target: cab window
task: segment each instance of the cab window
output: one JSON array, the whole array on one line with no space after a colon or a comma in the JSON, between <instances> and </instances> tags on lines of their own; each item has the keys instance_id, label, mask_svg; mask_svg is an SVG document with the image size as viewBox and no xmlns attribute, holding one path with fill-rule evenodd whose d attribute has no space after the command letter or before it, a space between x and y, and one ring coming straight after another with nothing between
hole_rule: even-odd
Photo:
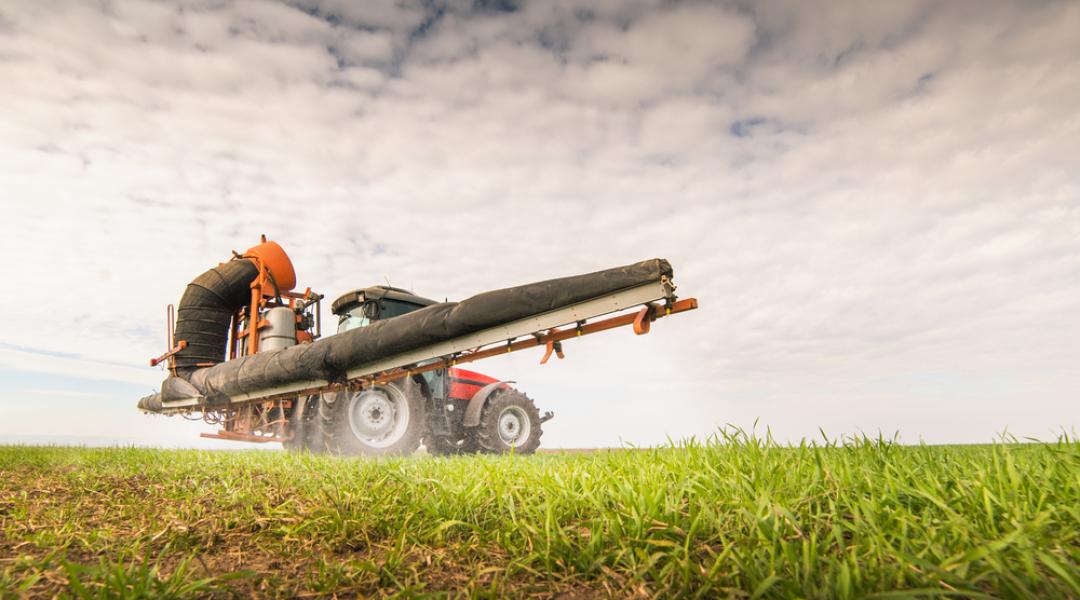
<instances>
[{"instance_id":1,"label":"cab window","mask_svg":"<svg viewBox=\"0 0 1080 600\"><path fill-rule=\"evenodd\" d=\"M356 305L339 317L338 333L348 330L366 326L376 320L383 320L402 315L423 308L419 305L398 300L383 299L367 301Z\"/></svg>"}]
</instances>

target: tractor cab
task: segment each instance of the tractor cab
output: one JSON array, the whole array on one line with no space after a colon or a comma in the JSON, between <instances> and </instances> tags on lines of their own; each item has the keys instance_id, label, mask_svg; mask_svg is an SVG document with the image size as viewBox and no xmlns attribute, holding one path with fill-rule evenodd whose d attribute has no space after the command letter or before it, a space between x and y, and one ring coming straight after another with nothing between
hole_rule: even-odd
<instances>
[{"instance_id":1,"label":"tractor cab","mask_svg":"<svg viewBox=\"0 0 1080 600\"><path fill-rule=\"evenodd\" d=\"M387 286L373 286L349 291L337 298L332 305L332 311L339 319L337 333L368 325L374 321L386 319L405 314L436 303L436 301L418 296L408 290Z\"/></svg>"},{"instance_id":2,"label":"tractor cab","mask_svg":"<svg viewBox=\"0 0 1080 600\"><path fill-rule=\"evenodd\" d=\"M351 444L356 453L377 453L384 449L410 446L414 449L414 438L422 433L424 446L433 454L454 454L484 452L532 452L538 446L542 423L551 417L550 413L540 416L532 400L504 382L478 372L452 367L433 370L411 376L418 392L411 392L409 387L398 384L380 386L348 396L342 404L350 427L341 426L341 432L332 436L339 444ZM338 297L331 305L332 313L339 317L337 333L369 325L374 322L400 316L437 303L433 300L415 295L409 290L387 286L373 286L351 290ZM473 422L466 422L470 406L474 407Z\"/></svg>"},{"instance_id":3,"label":"tractor cab","mask_svg":"<svg viewBox=\"0 0 1080 600\"><path fill-rule=\"evenodd\" d=\"M332 312L339 317L337 332L341 333L349 330L367 326L376 321L384 320L403 315L436 303L436 301L418 296L409 290L387 286L372 286L352 290L338 297L331 305ZM445 368L426 372L419 376L424 382L425 396L433 397L437 400L446 398L448 386Z\"/></svg>"}]
</instances>

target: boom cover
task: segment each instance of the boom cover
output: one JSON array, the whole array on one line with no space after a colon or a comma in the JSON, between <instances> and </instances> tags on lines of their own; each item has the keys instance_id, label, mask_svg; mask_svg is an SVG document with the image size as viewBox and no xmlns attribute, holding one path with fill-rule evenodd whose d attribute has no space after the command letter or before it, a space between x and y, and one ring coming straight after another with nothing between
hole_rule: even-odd
<instances>
[{"instance_id":1,"label":"boom cover","mask_svg":"<svg viewBox=\"0 0 1080 600\"><path fill-rule=\"evenodd\" d=\"M189 397L193 388L211 404L227 401L230 397L253 393L294 382L314 380L340 381L347 371L374 361L602 296L672 276L672 268L666 259L653 259L588 274L549 280L482 293L459 302L438 303L406 314L333 335L309 344L301 344L278 350L261 352L204 368L176 370L177 376L187 380L185 385L167 380L160 393L145 397L138 403L141 409L155 411L161 410L161 402ZM247 286L244 276L237 278L237 285ZM235 297L243 301L239 292Z\"/></svg>"}]
</instances>

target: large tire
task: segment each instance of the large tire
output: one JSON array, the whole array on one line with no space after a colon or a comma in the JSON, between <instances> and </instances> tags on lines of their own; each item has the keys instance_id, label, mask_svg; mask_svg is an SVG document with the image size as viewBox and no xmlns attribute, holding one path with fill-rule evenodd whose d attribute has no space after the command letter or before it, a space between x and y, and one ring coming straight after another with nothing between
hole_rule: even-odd
<instances>
[{"instance_id":1,"label":"large tire","mask_svg":"<svg viewBox=\"0 0 1080 600\"><path fill-rule=\"evenodd\" d=\"M305 451L318 452L323 450L323 442L321 432L318 425L319 396L305 396L297 399L289 419L289 431L291 439L283 443L284 448L291 451Z\"/></svg>"},{"instance_id":2,"label":"large tire","mask_svg":"<svg viewBox=\"0 0 1080 600\"><path fill-rule=\"evenodd\" d=\"M516 454L533 454L539 446L542 433L539 413L533 401L520 391L512 388L499 389L490 397L481 414L479 425L475 431L475 437L480 447L484 452L500 454L512 452Z\"/></svg>"},{"instance_id":3,"label":"large tire","mask_svg":"<svg viewBox=\"0 0 1080 600\"><path fill-rule=\"evenodd\" d=\"M448 456L479 453L480 449L479 445L473 436L467 435L460 439L454 439L450 437L437 435L426 435L424 438L424 445L429 454L443 456Z\"/></svg>"},{"instance_id":4,"label":"large tire","mask_svg":"<svg viewBox=\"0 0 1080 600\"><path fill-rule=\"evenodd\" d=\"M417 450L424 432L426 420L426 402L416 386L392 383L365 388L361 391L324 394L319 404L319 417L324 446L328 452L350 455L386 456L409 455Z\"/></svg>"}]
</instances>

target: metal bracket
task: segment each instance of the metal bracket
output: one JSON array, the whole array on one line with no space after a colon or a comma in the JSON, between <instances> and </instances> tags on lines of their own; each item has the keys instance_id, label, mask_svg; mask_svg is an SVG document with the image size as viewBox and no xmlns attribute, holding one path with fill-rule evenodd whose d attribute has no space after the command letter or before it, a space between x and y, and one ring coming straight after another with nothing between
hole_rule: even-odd
<instances>
[{"instance_id":1,"label":"metal bracket","mask_svg":"<svg viewBox=\"0 0 1080 600\"><path fill-rule=\"evenodd\" d=\"M187 343L186 340L180 340L175 346L165 353L158 357L149 359L149 364L151 367L156 366L175 355L179 352L187 347Z\"/></svg>"},{"instance_id":2,"label":"metal bracket","mask_svg":"<svg viewBox=\"0 0 1080 600\"><path fill-rule=\"evenodd\" d=\"M561 341L554 339L555 335L561 331L557 328L549 329L547 336L548 338L545 345L545 352L540 362L541 365L546 364L552 355L553 353L560 359L565 358ZM539 336L538 341L541 339Z\"/></svg>"},{"instance_id":3,"label":"metal bracket","mask_svg":"<svg viewBox=\"0 0 1080 600\"><path fill-rule=\"evenodd\" d=\"M650 302L645 305L638 313L635 318L633 324L633 330L636 335L643 335L649 333L651 327L651 323L656 317L656 305Z\"/></svg>"}]
</instances>

